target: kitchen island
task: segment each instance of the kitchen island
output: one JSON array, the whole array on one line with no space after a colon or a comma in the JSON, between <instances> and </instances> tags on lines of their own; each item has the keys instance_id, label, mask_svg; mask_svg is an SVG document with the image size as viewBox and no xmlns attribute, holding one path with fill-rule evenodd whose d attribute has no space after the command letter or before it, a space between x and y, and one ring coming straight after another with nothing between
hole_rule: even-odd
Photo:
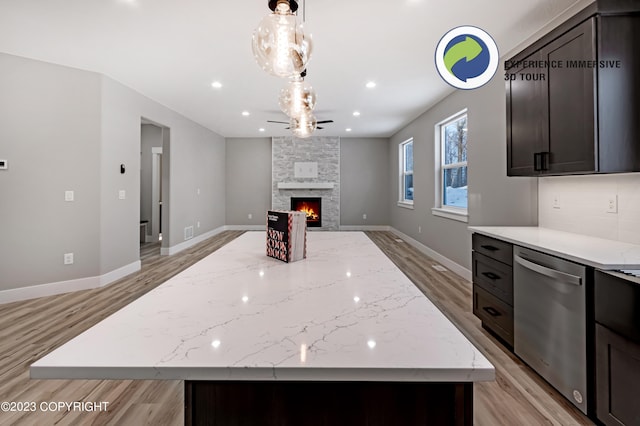
<instances>
[{"instance_id":1,"label":"kitchen island","mask_svg":"<svg viewBox=\"0 0 640 426\"><path fill-rule=\"evenodd\" d=\"M185 381L185 424L473 424L473 382L494 380L494 367L461 333L362 232L309 232L307 260L287 264L265 256L265 232L248 232L31 365L31 377L39 379L152 379Z\"/></svg>"}]
</instances>

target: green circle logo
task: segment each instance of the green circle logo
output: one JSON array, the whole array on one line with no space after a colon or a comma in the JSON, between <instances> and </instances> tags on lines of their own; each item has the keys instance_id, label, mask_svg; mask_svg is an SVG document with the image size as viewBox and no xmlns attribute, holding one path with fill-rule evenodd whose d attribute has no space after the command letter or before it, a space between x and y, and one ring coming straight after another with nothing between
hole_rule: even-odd
<instances>
[{"instance_id":1,"label":"green circle logo","mask_svg":"<svg viewBox=\"0 0 640 426\"><path fill-rule=\"evenodd\" d=\"M436 49L435 58L436 67L440 75L448 84L460 89L473 89L483 86L494 76L498 67L499 57L497 46L491 36L480 28L469 26L461 26L451 30L442 37Z\"/></svg>"}]
</instances>

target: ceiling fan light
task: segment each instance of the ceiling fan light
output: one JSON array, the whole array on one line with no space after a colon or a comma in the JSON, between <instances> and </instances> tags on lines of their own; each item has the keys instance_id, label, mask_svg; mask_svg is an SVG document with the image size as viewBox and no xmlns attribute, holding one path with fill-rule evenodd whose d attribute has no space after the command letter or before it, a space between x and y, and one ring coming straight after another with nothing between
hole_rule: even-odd
<instances>
[{"instance_id":1,"label":"ceiling fan light","mask_svg":"<svg viewBox=\"0 0 640 426\"><path fill-rule=\"evenodd\" d=\"M286 78L298 75L304 70L311 56L312 50L312 42L311 37L304 34L303 26L297 24L295 16L289 7L289 3L279 1L275 11L265 17L254 31L252 39L252 48L254 57L258 64L263 70L272 75Z\"/></svg>"}]
</instances>

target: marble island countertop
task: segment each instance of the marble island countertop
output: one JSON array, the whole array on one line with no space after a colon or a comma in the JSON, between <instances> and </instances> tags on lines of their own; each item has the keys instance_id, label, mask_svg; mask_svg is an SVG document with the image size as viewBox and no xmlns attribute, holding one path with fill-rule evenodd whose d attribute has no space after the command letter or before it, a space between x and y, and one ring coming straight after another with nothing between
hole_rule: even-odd
<instances>
[{"instance_id":1,"label":"marble island countertop","mask_svg":"<svg viewBox=\"0 0 640 426\"><path fill-rule=\"evenodd\" d=\"M362 232L316 232L308 234L308 258L290 265L265 256L265 232L248 232L31 365L31 377L39 379L118 379L376 381L472 382L494 380L494 367L462 334Z\"/></svg>"},{"instance_id":2,"label":"marble island countertop","mask_svg":"<svg viewBox=\"0 0 640 426\"><path fill-rule=\"evenodd\" d=\"M640 269L640 245L628 243L538 227L486 226L470 226L468 230L535 250L541 251L582 264L605 270L634 269Z\"/></svg>"}]
</instances>

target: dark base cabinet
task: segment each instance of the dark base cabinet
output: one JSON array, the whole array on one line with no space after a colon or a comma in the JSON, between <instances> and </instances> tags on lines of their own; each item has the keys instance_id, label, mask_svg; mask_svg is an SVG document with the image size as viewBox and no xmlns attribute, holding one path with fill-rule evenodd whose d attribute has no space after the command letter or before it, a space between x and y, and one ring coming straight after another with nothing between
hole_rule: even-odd
<instances>
[{"instance_id":1,"label":"dark base cabinet","mask_svg":"<svg viewBox=\"0 0 640 426\"><path fill-rule=\"evenodd\" d=\"M511 349L514 343L513 288L513 245L509 243L479 234L473 233L472 240L473 313L482 321L482 326L492 333Z\"/></svg>"},{"instance_id":2,"label":"dark base cabinet","mask_svg":"<svg viewBox=\"0 0 640 426\"><path fill-rule=\"evenodd\" d=\"M339 425L362 426L408 425L436 425L469 426L473 425L473 383L357 382L343 382L223 381L185 381L185 425L258 426L330 426Z\"/></svg>"},{"instance_id":3,"label":"dark base cabinet","mask_svg":"<svg viewBox=\"0 0 640 426\"><path fill-rule=\"evenodd\" d=\"M596 323L596 361L597 405L596 410L598 419L606 425L616 426L621 425L640 425L640 345L618 334L612 332L605 327Z\"/></svg>"}]
</instances>

